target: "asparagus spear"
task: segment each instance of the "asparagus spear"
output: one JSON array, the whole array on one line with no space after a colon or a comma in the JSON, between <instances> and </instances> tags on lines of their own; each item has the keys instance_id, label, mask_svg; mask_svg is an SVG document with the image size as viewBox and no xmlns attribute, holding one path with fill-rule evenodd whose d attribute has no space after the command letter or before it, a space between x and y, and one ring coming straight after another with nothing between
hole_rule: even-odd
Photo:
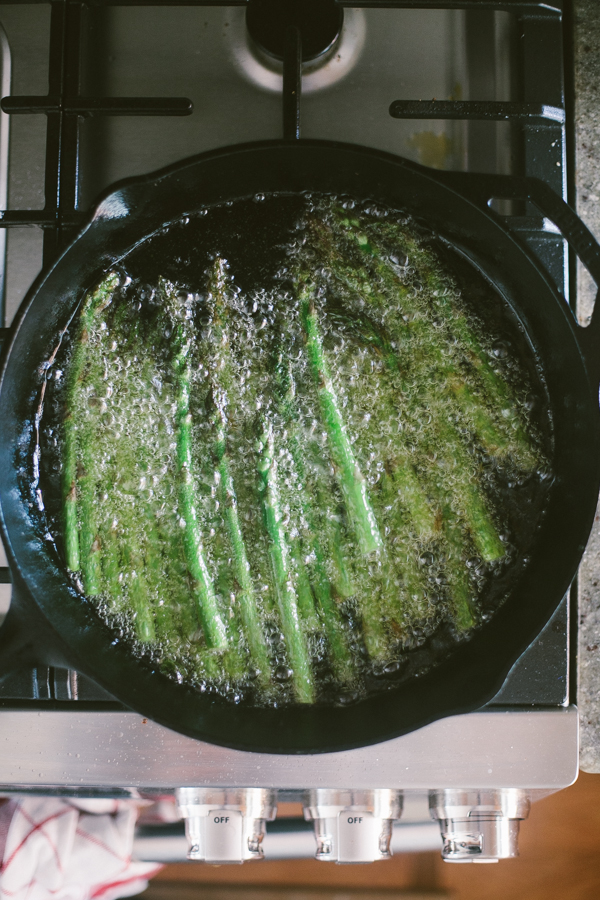
<instances>
[{"instance_id":1,"label":"asparagus spear","mask_svg":"<svg viewBox=\"0 0 600 900\"><path fill-rule=\"evenodd\" d=\"M111 302L113 293L119 281L118 275L111 273L96 287L85 296L81 311L78 335L69 369L69 377L66 394L66 415L64 423L63 464L62 480L63 490L63 508L66 560L68 569L76 573L81 567L77 493L77 463L79 450L78 427L75 413L88 356L88 346L90 333L94 327L96 316Z\"/></svg>"},{"instance_id":2,"label":"asparagus spear","mask_svg":"<svg viewBox=\"0 0 600 900\"><path fill-rule=\"evenodd\" d=\"M177 381L177 409L176 413L177 435L177 454L179 466L179 496L184 524L184 545L187 564L193 580L193 593L198 615L205 637L208 648L212 650L226 650L229 645L227 628L216 597L210 572L206 563L198 518L196 498L192 472L191 432L192 420L189 408L191 371L190 360L192 339L183 310L178 306L174 291L165 285L173 322L173 346L174 352L173 367Z\"/></svg>"},{"instance_id":3,"label":"asparagus spear","mask_svg":"<svg viewBox=\"0 0 600 900\"><path fill-rule=\"evenodd\" d=\"M172 301L181 310L180 302L170 292L162 307L152 309L143 316L136 315L133 324L121 315L114 323L116 340L115 361L122 359L123 348L127 348L134 367L119 372L120 388L127 392L129 430L126 439L117 441L116 456L122 457L117 469L131 472L132 480L146 483L147 494L136 507L136 525L127 519L126 533L135 528L143 554L148 603L152 611L157 637L173 667L187 667L192 663L181 659L181 655L193 656L198 670L188 669L193 676L208 675L216 679L223 676L220 661L212 650L197 647L198 624L197 601L189 583L190 579L178 505L173 504L173 493L178 497L180 472L177 445L173 443L171 422L177 402L178 378L173 385L166 358L170 357L148 352L149 347L158 348L173 328ZM164 282L158 287L163 294L168 290Z\"/></svg>"},{"instance_id":4,"label":"asparagus spear","mask_svg":"<svg viewBox=\"0 0 600 900\"><path fill-rule=\"evenodd\" d=\"M239 518L236 495L233 480L230 473L227 458L224 453L219 463L220 483L222 501L225 507L225 517L233 551L235 576L240 587L239 598L241 616L251 656L256 666L261 682L266 685L270 679L270 665L267 647L262 627L252 578Z\"/></svg>"},{"instance_id":5,"label":"asparagus spear","mask_svg":"<svg viewBox=\"0 0 600 900\"><path fill-rule=\"evenodd\" d=\"M283 436L289 451L288 455L294 471L292 472L291 503L297 507L297 516L310 527L310 501L306 488L306 475L302 449L297 430L299 413L295 401L295 385L290 369L289 354L291 350L291 343L288 339L287 343L278 343L276 353L276 362L274 368L277 407L284 424ZM296 576L299 603L303 618L311 630L318 630L320 623L317 614L306 565L303 560L302 541L300 537L291 538L292 554ZM309 539L310 550L318 541L316 534L312 533Z\"/></svg>"},{"instance_id":6,"label":"asparagus spear","mask_svg":"<svg viewBox=\"0 0 600 900\"><path fill-rule=\"evenodd\" d=\"M125 395L129 408L126 439L109 439L101 424L97 423L97 447L89 436L86 447L89 453L107 455L110 447L111 464L105 463L103 476L99 480L96 501L102 510L105 524L98 529L102 558L103 592L118 598L118 606L125 600L123 587L134 615L134 625L138 639L143 643L153 642L156 637L152 594L156 595L160 568L155 540L149 540L154 530L148 503L137 504L137 485L140 479L141 468L148 456L146 416L139 413L148 391L137 387L138 380L143 386L151 384L153 369L151 361L145 356L140 336L140 322L137 316L132 324L127 318L128 305L123 304L114 317L102 348L103 355L110 359L107 343L111 339L119 338L120 358L126 352L129 365L126 378L118 375L113 362L111 369L112 392L107 401L108 413L111 409L111 400L115 395L118 403ZM115 521L109 510L113 504L116 508L125 539L120 542ZM111 473L119 487L115 495L110 487L101 498L102 484L109 486ZM119 581L122 567L129 577L124 584ZM131 485L125 491L122 485Z\"/></svg>"},{"instance_id":7,"label":"asparagus spear","mask_svg":"<svg viewBox=\"0 0 600 900\"><path fill-rule=\"evenodd\" d=\"M125 558L129 571L129 595L135 618L134 622L137 635L140 641L144 643L153 642L156 636L152 612L148 602L148 586L145 574L145 563L135 538L125 542Z\"/></svg>"},{"instance_id":8,"label":"asparagus spear","mask_svg":"<svg viewBox=\"0 0 600 900\"><path fill-rule=\"evenodd\" d=\"M261 434L258 443L260 456L258 466L261 485L261 495L265 525L270 541L270 551L284 637L287 645L292 671L292 677L296 697L300 703L311 703L314 699L314 689L309 654L305 636L301 624L298 600L290 570L290 553L285 537L280 506L277 473L277 463L274 456L274 443L272 426L264 420Z\"/></svg>"},{"instance_id":9,"label":"asparagus spear","mask_svg":"<svg viewBox=\"0 0 600 900\"><path fill-rule=\"evenodd\" d=\"M98 489L101 476L95 451L98 439L99 409L103 408L103 402L96 394L101 383L101 342L96 341L94 336L88 343L88 357L85 368L86 383L74 410L78 420L77 494L80 525L79 533L81 565L84 590L88 596L98 596L102 591L101 546L99 531L100 507L98 503Z\"/></svg>"},{"instance_id":10,"label":"asparagus spear","mask_svg":"<svg viewBox=\"0 0 600 900\"><path fill-rule=\"evenodd\" d=\"M408 524L399 510L391 514L393 522L390 526L397 538L401 533L408 539L407 529L422 542L433 539L437 533L436 511L427 495L420 476L416 472L402 438L399 434L389 450L386 467L388 481L386 490L374 495L379 501L383 523L389 521L391 509L398 506L398 499L410 515ZM395 380L389 376L400 376L400 361L385 330L365 315L340 313L335 305L335 299L328 296L328 314L331 321L340 326L344 335L349 334L363 346L369 348L369 357L372 363L374 353L384 361L387 372L378 374L376 383L360 377L353 393L354 398L361 407L365 402L369 408L375 397L379 423L387 416L390 421L398 421L398 404L394 395ZM415 614L415 603L420 606L419 598L426 597L426 586L422 572L409 555L403 554L401 558L388 558L382 572L386 594L385 607L388 611L396 608L401 620L395 624L403 627L409 616ZM403 589L399 589L396 569L399 569ZM364 436L367 443L370 439L369 432Z\"/></svg>"},{"instance_id":11,"label":"asparagus spear","mask_svg":"<svg viewBox=\"0 0 600 900\"><path fill-rule=\"evenodd\" d=\"M344 424L323 348L319 325L314 304L314 287L309 276L302 274L299 279L302 322L307 340L308 354L319 395L321 410L330 442L338 479L362 556L366 558L377 551L381 557L381 563L385 563L384 545L368 493L365 479L358 465ZM380 659L388 652L389 638L384 625L378 603L367 595L361 605L365 643L372 658Z\"/></svg>"},{"instance_id":12,"label":"asparagus spear","mask_svg":"<svg viewBox=\"0 0 600 900\"><path fill-rule=\"evenodd\" d=\"M227 452L228 408L234 380L232 352L227 324L228 314L225 275L225 261L218 257L215 261L209 284L209 291L213 299L212 326L214 343L218 349L213 377L212 390L216 436L214 451L219 477L219 493L225 512L225 520L233 552L235 578L239 586L239 599L240 613L251 656L258 672L260 681L265 685L270 682L271 670L268 653L240 520L236 493Z\"/></svg>"},{"instance_id":13,"label":"asparagus spear","mask_svg":"<svg viewBox=\"0 0 600 900\"><path fill-rule=\"evenodd\" d=\"M476 464L466 451L461 438L452 422L448 420L444 403L437 402L434 396L428 398L428 410L432 416L431 429L426 441L429 445L429 452L432 457L438 454L443 459L449 461L454 473L454 506L459 508L466 521L474 543L483 559L488 562L497 560L505 556L505 548L500 540L496 526L482 493L475 483L477 477ZM432 483L432 491L437 490Z\"/></svg>"},{"instance_id":14,"label":"asparagus spear","mask_svg":"<svg viewBox=\"0 0 600 900\"><path fill-rule=\"evenodd\" d=\"M431 538L435 531L435 512L432 508L407 453L403 451L400 440L394 454L394 460L390 470L398 489L401 493L402 501L410 512L415 530L424 541ZM332 319L339 322L362 342L375 349L381 357L392 376L400 376L401 362L387 334L366 316L358 316L340 315L334 312ZM395 419L398 414L393 402L387 402L380 384L378 393L380 398L379 408L388 410ZM398 387L402 388L402 379L400 378Z\"/></svg>"},{"instance_id":15,"label":"asparagus spear","mask_svg":"<svg viewBox=\"0 0 600 900\"><path fill-rule=\"evenodd\" d=\"M333 594L327 571L325 554L317 534L317 527L314 516L305 478L301 476L299 488L302 499L302 506L310 534L308 545L310 561L308 565L312 580L312 586L321 614L323 626L330 650L333 668L338 679L343 682L351 678L353 674L352 661L343 629L339 610ZM314 622L313 628L318 628L320 623L316 615L312 593L308 593L311 587L305 574L301 583L306 596L303 611L303 615L308 624ZM307 572L304 563L300 560L301 571ZM345 596L351 596L351 588ZM342 556L341 565L346 567ZM303 582L306 577L306 586Z\"/></svg>"},{"instance_id":16,"label":"asparagus spear","mask_svg":"<svg viewBox=\"0 0 600 900\"><path fill-rule=\"evenodd\" d=\"M468 386L458 378L449 375L448 382L450 388L462 409L472 421L483 446L491 453L504 455L510 451L510 440L495 425L490 416Z\"/></svg>"},{"instance_id":17,"label":"asparagus spear","mask_svg":"<svg viewBox=\"0 0 600 900\"><path fill-rule=\"evenodd\" d=\"M308 481L303 450L298 432L299 411L295 399L295 387L289 364L291 347L283 345L278 346L277 361L275 369L279 409L289 432L288 442L291 456L297 477L295 492L299 502L301 516L306 524L306 534L301 542L306 545L309 563L305 564L301 557L301 550L297 541L293 543L298 579L298 593L301 611L308 627L318 630L320 623L315 608L313 592L318 604L332 659L332 664L336 675L341 682L347 681L353 675L352 664L337 605L332 593L326 567L326 562L311 500L312 488ZM308 576L307 567L312 577L312 591Z\"/></svg>"},{"instance_id":18,"label":"asparagus spear","mask_svg":"<svg viewBox=\"0 0 600 900\"><path fill-rule=\"evenodd\" d=\"M427 594L423 574L409 558L395 559L394 566L398 565L401 571L402 590L398 586L397 576L393 572L391 561L384 552L379 563L380 577L386 594L381 608L375 595L362 602L362 608L366 640L370 654L375 658L381 658L387 652L388 638L382 625L382 617L386 617L392 608L397 608L403 624L416 602L418 607ZM408 458L408 453L402 451L402 445L398 443L395 448L395 460L390 469L395 479L397 491L402 494L403 503L413 512L414 527L422 539L431 539L435 533L436 525L435 511L431 506L424 490ZM394 350L385 336L374 324L362 317L350 317L352 331L381 354L389 368L399 374L400 366ZM386 409L395 414L394 405L379 381L376 389L378 410ZM372 595L374 584L369 587L361 583L361 594ZM394 599L395 595L402 598L399 609ZM334 544L334 555L337 549Z\"/></svg>"},{"instance_id":19,"label":"asparagus spear","mask_svg":"<svg viewBox=\"0 0 600 900\"><path fill-rule=\"evenodd\" d=\"M101 564L102 568L102 579L105 592L109 598L112 610L117 611L122 607L122 587L119 581L119 576L122 570L121 548L116 523L106 523L100 527L100 539L102 550Z\"/></svg>"},{"instance_id":20,"label":"asparagus spear","mask_svg":"<svg viewBox=\"0 0 600 900\"><path fill-rule=\"evenodd\" d=\"M446 545L446 566L454 609L456 625L460 631L466 631L474 625L474 620L471 605L473 593L464 559L464 540L460 529L456 523L456 517L450 506L446 505L443 510L443 533Z\"/></svg>"},{"instance_id":21,"label":"asparagus spear","mask_svg":"<svg viewBox=\"0 0 600 900\"><path fill-rule=\"evenodd\" d=\"M102 592L109 599L112 611L120 611L124 604L122 577L124 565L119 536L119 518L114 510L115 500L112 490L103 490L104 487L115 485L118 481L120 473L117 457L119 443L115 440L110 428L103 426L100 421L96 421L94 430L85 435L86 453L97 455L100 447L106 459L103 477L98 486L96 501L99 507L98 539L101 550L101 574ZM120 329L127 310L127 304L123 302L118 306L108 329L101 333L100 355L106 358L112 384L112 395L106 401L109 415L113 401L120 399L121 387L118 371L119 357L106 345L107 341L120 337Z\"/></svg>"},{"instance_id":22,"label":"asparagus spear","mask_svg":"<svg viewBox=\"0 0 600 900\"><path fill-rule=\"evenodd\" d=\"M94 457L89 444L84 437L81 459L83 470L78 482L78 487L81 521L81 566L83 574L83 584L85 592L88 596L96 596L100 594L102 589L101 547L98 531L98 510L96 486L97 482Z\"/></svg>"},{"instance_id":23,"label":"asparagus spear","mask_svg":"<svg viewBox=\"0 0 600 900\"><path fill-rule=\"evenodd\" d=\"M344 551L344 543L342 533L342 529L338 518L334 519L333 538L331 542L330 549L333 564L335 568L335 576L334 585L337 593L343 598L349 598L355 595L357 590L353 580L348 560ZM319 506L323 501L322 495L319 499Z\"/></svg>"},{"instance_id":24,"label":"asparagus spear","mask_svg":"<svg viewBox=\"0 0 600 900\"><path fill-rule=\"evenodd\" d=\"M156 494L160 497L164 485L154 482L150 473L158 466L169 465L175 478L175 467L171 461L173 454L157 427L161 412L161 369L154 354L148 353L148 347L154 345L164 328L164 314L149 318L135 314L132 322L127 310L120 310L112 323L118 337L118 355L121 359L125 350L130 367L120 374L120 390L125 396L128 409L126 430L127 440L117 440L115 451L117 470L133 487L131 495L126 494L120 511L126 544L124 552L133 554L130 564L139 577L129 587L129 595L136 614L135 625L139 639L144 642L174 638L181 626L180 618L172 603L172 590L165 580L165 538L161 535ZM168 539L169 554L175 554L182 543L180 527L176 527L176 541L170 534Z\"/></svg>"},{"instance_id":25,"label":"asparagus spear","mask_svg":"<svg viewBox=\"0 0 600 900\"><path fill-rule=\"evenodd\" d=\"M303 324L306 333L308 352L319 394L322 413L337 467L340 483L357 536L361 552L366 555L379 550L383 547L383 543L368 494L366 483L355 457L343 420L329 371L323 348L318 319L313 298L313 286L305 275L300 281L300 294Z\"/></svg>"}]
</instances>

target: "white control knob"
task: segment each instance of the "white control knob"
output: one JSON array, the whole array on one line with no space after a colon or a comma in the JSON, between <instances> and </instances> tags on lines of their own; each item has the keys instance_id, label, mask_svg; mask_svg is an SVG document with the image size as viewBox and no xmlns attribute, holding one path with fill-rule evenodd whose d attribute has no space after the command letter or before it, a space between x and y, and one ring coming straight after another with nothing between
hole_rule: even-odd
<instances>
[{"instance_id":1,"label":"white control knob","mask_svg":"<svg viewBox=\"0 0 600 900\"><path fill-rule=\"evenodd\" d=\"M274 820L276 813L276 796L274 791L260 788L229 789L197 788L186 787L177 789L176 796L180 812L184 819L188 844L188 859L214 863L242 863L248 859L263 859L262 842L266 828L266 821Z\"/></svg>"},{"instance_id":2,"label":"white control knob","mask_svg":"<svg viewBox=\"0 0 600 900\"><path fill-rule=\"evenodd\" d=\"M530 806L530 799L528 793L519 789L497 789L484 791L468 790L443 790L430 792L429 799L430 815L439 821L442 838L442 856L445 862L459 862L492 863L502 859L518 856L518 840L520 821L528 817Z\"/></svg>"},{"instance_id":3,"label":"white control knob","mask_svg":"<svg viewBox=\"0 0 600 900\"><path fill-rule=\"evenodd\" d=\"M398 791L383 789L357 791L330 789L316 789L308 792L304 810L305 819L314 822L315 835L317 843L316 858L322 861L331 861L339 863L366 863L391 857L390 845L393 821L400 817L402 809L402 796Z\"/></svg>"}]
</instances>

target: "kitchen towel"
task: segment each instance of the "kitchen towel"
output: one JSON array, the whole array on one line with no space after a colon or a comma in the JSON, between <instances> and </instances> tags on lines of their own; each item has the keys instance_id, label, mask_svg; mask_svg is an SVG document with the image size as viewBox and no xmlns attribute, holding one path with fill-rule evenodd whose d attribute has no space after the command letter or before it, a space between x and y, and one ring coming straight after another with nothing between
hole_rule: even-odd
<instances>
[{"instance_id":1,"label":"kitchen towel","mask_svg":"<svg viewBox=\"0 0 600 900\"><path fill-rule=\"evenodd\" d=\"M131 859L135 825L139 809L134 801L110 800L90 800L80 801L43 797L27 797L17 800L8 798L0 806L0 853L4 844L0 869L0 900L112 900L137 894L146 888L148 879L161 869L160 865L136 862Z\"/></svg>"}]
</instances>

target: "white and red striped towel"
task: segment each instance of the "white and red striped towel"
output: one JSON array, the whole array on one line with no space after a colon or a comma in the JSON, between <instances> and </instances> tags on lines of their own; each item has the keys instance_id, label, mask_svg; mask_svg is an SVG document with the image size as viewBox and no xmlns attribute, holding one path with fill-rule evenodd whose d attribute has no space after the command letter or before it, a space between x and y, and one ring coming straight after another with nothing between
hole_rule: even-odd
<instances>
[{"instance_id":1,"label":"white and red striped towel","mask_svg":"<svg viewBox=\"0 0 600 900\"><path fill-rule=\"evenodd\" d=\"M77 801L43 797L27 797L17 800L5 800L0 806L0 900L112 900L137 894L145 889L148 879L161 869L160 865L136 862L131 859L135 825L138 809L134 801L100 800Z\"/></svg>"}]
</instances>

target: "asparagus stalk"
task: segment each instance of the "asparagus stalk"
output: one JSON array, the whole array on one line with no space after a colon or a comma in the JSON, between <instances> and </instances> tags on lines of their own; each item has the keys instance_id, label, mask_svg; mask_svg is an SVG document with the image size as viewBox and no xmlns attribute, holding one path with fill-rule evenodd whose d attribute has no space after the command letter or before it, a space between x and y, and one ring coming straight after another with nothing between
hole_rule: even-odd
<instances>
[{"instance_id":1,"label":"asparagus stalk","mask_svg":"<svg viewBox=\"0 0 600 900\"><path fill-rule=\"evenodd\" d=\"M289 340L287 345L279 344L276 351L277 360L274 368L276 388L277 407L285 425L284 438L287 434L287 444L294 471L295 481L292 491L292 504L297 506L298 517L303 519L312 530L310 501L306 488L306 475L302 449L297 430L298 412L295 402L295 387L289 364ZM291 541L300 609L303 617L310 629L317 630L320 624L306 566L303 559L302 547L303 541L298 536ZM313 546L319 543L314 531L309 538L310 549L314 552Z\"/></svg>"},{"instance_id":2,"label":"asparagus stalk","mask_svg":"<svg viewBox=\"0 0 600 900\"><path fill-rule=\"evenodd\" d=\"M78 335L69 369L69 378L66 394L66 414L64 424L63 463L62 479L63 493L63 513L66 559L68 569L73 572L80 571L81 559L79 541L78 500L77 495L77 470L79 450L78 425L75 413L84 376L88 353L89 336L94 327L96 317L111 302L113 293L120 280L115 273L111 273L94 289L85 296L81 311Z\"/></svg>"},{"instance_id":3,"label":"asparagus stalk","mask_svg":"<svg viewBox=\"0 0 600 900\"><path fill-rule=\"evenodd\" d=\"M155 309L150 318L136 316L133 325L121 315L115 319L116 360L122 359L123 348L128 348L134 369L120 370L118 388L128 396L128 439L117 441L116 455L119 460L117 471L131 471L131 480L147 479L148 496L137 505L135 525L127 518L127 532L135 528L141 539L148 604L152 612L157 638L165 648L165 657L176 668L187 663L173 661L182 654L193 654L200 669L196 672L216 679L222 676L220 661L212 650L196 647L199 620L196 597L190 590L189 575L179 509L173 510L173 485L179 495L179 458L169 428L160 427L165 414L170 423L177 400L178 379L173 386L170 379L165 373L160 356L148 353L148 346L159 346L165 333L169 334L173 326L172 303L178 303L164 282L159 286L166 295L163 308ZM166 470L168 474L157 479L156 474Z\"/></svg>"},{"instance_id":4,"label":"asparagus stalk","mask_svg":"<svg viewBox=\"0 0 600 900\"><path fill-rule=\"evenodd\" d=\"M179 496L184 524L184 544L186 560L193 583L193 593L199 620L203 630L208 648L212 650L226 650L229 645L227 628L216 597L211 576L205 558L198 516L195 490L192 473L191 429L192 419L189 406L190 397L191 366L190 361L192 338L186 326L185 312L178 308L175 300L171 295L170 300L173 322L173 346L175 351L173 366L176 377L177 407L176 414L177 436L177 454L179 469Z\"/></svg>"},{"instance_id":5,"label":"asparagus stalk","mask_svg":"<svg viewBox=\"0 0 600 900\"><path fill-rule=\"evenodd\" d=\"M397 505L399 497L402 505L410 514L410 531L422 541L434 539L437 531L437 514L423 486L422 479L416 472L402 441L398 438L386 466L389 483L385 496L384 507ZM331 319L339 323L345 332L350 334L377 354L384 362L388 371L388 376L400 376L400 361L385 330L373 322L368 316L341 314L332 305L332 299L328 298L328 309ZM388 560L385 575L386 607L391 610L395 605L393 595L397 594L400 601L401 624L405 622L418 597L425 597L426 589L422 573L408 556L401 559ZM377 406L380 411L385 411L390 419L396 420L398 416L397 402L388 387L386 391L385 379L380 378L377 388ZM403 531L406 535L407 524L404 520L404 516L395 514L393 528L397 537ZM397 567L400 571L403 589L398 595L397 580L393 573ZM393 390L396 381L392 379L391 386Z\"/></svg>"},{"instance_id":6,"label":"asparagus stalk","mask_svg":"<svg viewBox=\"0 0 600 900\"><path fill-rule=\"evenodd\" d=\"M259 442L260 455L258 468L261 484L261 494L265 526L270 540L270 551L281 619L282 629L288 650L292 671L293 684L297 700L301 703L311 703L314 699L314 689L309 654L305 635L302 628L298 600L291 573L290 553L285 536L280 505L277 472L277 463L274 457L274 443L272 427L265 420Z\"/></svg>"},{"instance_id":7,"label":"asparagus stalk","mask_svg":"<svg viewBox=\"0 0 600 900\"><path fill-rule=\"evenodd\" d=\"M225 511L225 521L233 552L234 573L239 589L239 608L251 656L258 672L260 681L264 684L270 683L271 667L245 544L239 515L237 498L227 450L228 409L234 376L232 369L232 352L227 324L228 313L225 289L225 261L217 257L209 284L209 290L213 298L213 313L212 317L213 339L218 351L212 386L216 435L214 450L219 477L219 495Z\"/></svg>"},{"instance_id":8,"label":"asparagus stalk","mask_svg":"<svg viewBox=\"0 0 600 900\"><path fill-rule=\"evenodd\" d=\"M335 576L334 586L338 594L343 598L350 598L356 594L356 587L353 581L351 571L345 551L340 523L337 519L334 523L333 535L330 548L332 559L335 569Z\"/></svg>"},{"instance_id":9,"label":"asparagus stalk","mask_svg":"<svg viewBox=\"0 0 600 900\"><path fill-rule=\"evenodd\" d=\"M473 422L482 444L492 454L504 454L510 450L508 438L496 427L488 413L482 406L479 399L465 383L461 378L449 374L448 385L452 393L457 400L460 407Z\"/></svg>"},{"instance_id":10,"label":"asparagus stalk","mask_svg":"<svg viewBox=\"0 0 600 900\"><path fill-rule=\"evenodd\" d=\"M151 399L153 381L156 375L156 362L147 352L147 335L143 334L140 316L136 315L132 322L128 314L130 308L124 305L117 311L112 324L113 339L118 338L119 358L126 354L130 367L116 375L115 385L119 398L125 397L128 409L125 440L117 439L113 446L114 467L122 483L132 485L129 490L120 489L121 499L117 506L125 539L122 553L125 563L125 571L129 570L128 597L134 612L134 624L138 638L143 643L153 643L157 636L157 625L171 627L171 612L164 602L160 605L163 589L162 549L152 502L149 497L142 499L139 495L152 462L156 459L155 432L149 413L155 406Z\"/></svg>"},{"instance_id":11,"label":"asparagus stalk","mask_svg":"<svg viewBox=\"0 0 600 900\"><path fill-rule=\"evenodd\" d=\"M390 471L401 494L403 503L410 512L415 530L424 541L434 536L436 517L418 477L407 454L398 446ZM396 351L392 346L389 337L366 316L343 316L343 324L364 343L374 348L384 361L387 369L392 376L399 376L401 364ZM385 402L384 392L380 392L381 407L390 409L390 414L398 415L393 402Z\"/></svg>"},{"instance_id":12,"label":"asparagus stalk","mask_svg":"<svg viewBox=\"0 0 600 900\"><path fill-rule=\"evenodd\" d=\"M308 353L319 394L322 413L338 471L340 483L356 533L361 551L365 556L383 548L383 543L369 497L366 483L355 457L343 420L323 348L318 319L313 298L313 289L307 277L300 281L300 296L302 308L302 318L307 340Z\"/></svg>"},{"instance_id":13,"label":"asparagus stalk","mask_svg":"<svg viewBox=\"0 0 600 900\"><path fill-rule=\"evenodd\" d=\"M101 382L101 375L99 363L101 359L101 346L93 346L88 345L88 358L85 369L86 373L86 387L80 398L83 402L76 406L78 425L77 497L80 526L80 559L85 593L89 596L97 596L102 592L101 543L99 533L100 507L98 493L101 477L96 452L99 428L99 417L98 410L103 406L98 396L90 395L89 390L96 391Z\"/></svg>"},{"instance_id":14,"label":"asparagus stalk","mask_svg":"<svg viewBox=\"0 0 600 900\"><path fill-rule=\"evenodd\" d=\"M225 517L233 551L233 556L235 576L240 588L239 596L240 612L251 656L259 674L259 678L265 685L270 679L270 663L250 569L240 522L234 485L229 469L227 458L224 454L219 463L221 494L225 508Z\"/></svg>"},{"instance_id":15,"label":"asparagus stalk","mask_svg":"<svg viewBox=\"0 0 600 900\"><path fill-rule=\"evenodd\" d=\"M124 444L116 440L111 430L99 424L97 434L87 436L88 449L96 453L101 446L107 458L102 485L99 485L98 500L101 510L98 533L101 550L101 559L103 592L109 601L112 611L121 611L125 605L123 590L123 576L125 565L119 530L121 514L115 508L115 498L112 490L106 490L106 500L102 492L102 487L115 485L123 474L122 463L118 456ZM102 354L106 358L112 383L112 396L106 399L109 415L113 401L119 400L123 391L127 389L120 372L121 356L105 346L107 340L113 340L120 345L124 345L122 340L123 322L127 312L127 303L121 303L117 308L108 331L103 332L103 341Z\"/></svg>"},{"instance_id":16,"label":"asparagus stalk","mask_svg":"<svg viewBox=\"0 0 600 900\"><path fill-rule=\"evenodd\" d=\"M89 442L84 439L81 460L83 468L78 484L81 524L81 565L83 576L83 584L86 595L91 596L98 596L102 590L101 545L98 530L98 500L96 488L97 480L95 469L95 460Z\"/></svg>"},{"instance_id":17,"label":"asparagus stalk","mask_svg":"<svg viewBox=\"0 0 600 900\"><path fill-rule=\"evenodd\" d=\"M290 541L290 551L294 573L294 579L298 600L298 606L304 626L307 631L318 632L321 628L321 623L316 611L313 593L306 564L303 558L302 547L298 538L292 539Z\"/></svg>"},{"instance_id":18,"label":"asparagus stalk","mask_svg":"<svg viewBox=\"0 0 600 900\"><path fill-rule=\"evenodd\" d=\"M400 611L402 622L406 620L408 609L425 596L425 587L422 574L408 559L396 559L393 564L384 551L378 564L384 595L380 602L377 593L373 594L374 583L367 587L360 576L360 593L364 595L361 605L365 640L371 656L381 660L388 651L389 639L384 622L390 610L396 605L391 594L399 592L397 576L393 574L394 565L400 565L403 588L398 596L403 598ZM435 531L435 516L413 467L406 457L393 466L397 490L401 493L404 504L414 512L415 528L424 540L431 538ZM398 373L399 365L395 352L386 338L377 327L367 319L350 317L352 331L381 354L387 365ZM378 407L393 410L393 404L381 391L378 398ZM343 558L339 541L332 546L334 558Z\"/></svg>"},{"instance_id":19,"label":"asparagus stalk","mask_svg":"<svg viewBox=\"0 0 600 900\"><path fill-rule=\"evenodd\" d=\"M308 482L303 450L297 428L299 413L295 399L295 388L289 365L289 353L284 346L279 346L277 366L275 366L279 408L291 434L289 438L290 453L297 475L296 493L300 504L300 512L306 524L308 532L302 543L306 543L310 561L306 566L301 558L301 549L297 541L293 544L298 574L298 593L301 611L308 627L318 630L320 623L315 609L313 590L317 601L330 650L333 668L340 682L348 681L353 675L352 663L337 604L333 596L326 568L326 562L311 500L311 487ZM312 575L312 591L308 576L307 567Z\"/></svg>"},{"instance_id":20,"label":"asparagus stalk","mask_svg":"<svg viewBox=\"0 0 600 900\"><path fill-rule=\"evenodd\" d=\"M119 581L119 576L122 570L121 548L116 525L111 522L100 528L100 539L102 550L101 564L102 568L102 579L105 591L110 601L113 610L119 610L122 606L122 587Z\"/></svg>"},{"instance_id":21,"label":"asparagus stalk","mask_svg":"<svg viewBox=\"0 0 600 900\"><path fill-rule=\"evenodd\" d=\"M432 397L429 408L433 415L431 433L428 439L432 456L438 453L442 459L447 460L454 470L454 506L459 508L466 522L477 550L485 561L490 562L500 559L505 555L505 549L481 491L475 484L476 470L474 461L469 457L455 428L447 419L444 405L438 406ZM431 488L435 493L435 484Z\"/></svg>"},{"instance_id":22,"label":"asparagus stalk","mask_svg":"<svg viewBox=\"0 0 600 900\"><path fill-rule=\"evenodd\" d=\"M315 518L305 474L301 467L299 488L303 513L311 536L307 539L310 561L308 565L312 578L312 586L321 614L323 625L330 649L333 668L340 681L347 681L353 674L352 661L343 629L339 610L333 594L326 566L326 558L321 541L318 537L318 528ZM301 585L306 580L303 614L307 623L314 622L315 629L320 625L315 610L313 596L305 573ZM298 464L302 465L299 447L291 453ZM339 551L339 562L347 576L345 561L340 546ZM348 584L346 588L345 596L350 596L354 592ZM306 573L304 562L300 560L301 569Z\"/></svg>"},{"instance_id":23,"label":"asparagus stalk","mask_svg":"<svg viewBox=\"0 0 600 900\"><path fill-rule=\"evenodd\" d=\"M349 599L357 596L362 620L363 637L368 651L373 659L383 660L389 649L389 637L376 584L369 578L365 578L365 562L369 568L376 560L387 569L386 553L379 553L375 558L365 557L359 552L357 561L351 534L347 534L338 516L331 509L332 499L323 485L316 481L311 485L315 500L315 509L321 511L319 516L309 511L308 519L312 533L323 535L325 541L316 543L313 548L314 558L311 568L313 575L313 585L326 626L326 630L332 651L333 666L340 681L349 681L353 675L353 663L339 615L338 598Z\"/></svg>"},{"instance_id":24,"label":"asparagus stalk","mask_svg":"<svg viewBox=\"0 0 600 900\"><path fill-rule=\"evenodd\" d=\"M473 593L464 559L464 540L460 529L456 523L456 517L450 506L446 505L443 511L443 520L442 525L446 548L446 567L452 600L454 605L455 622L459 631L466 631L474 625L474 620L471 606Z\"/></svg>"},{"instance_id":25,"label":"asparagus stalk","mask_svg":"<svg viewBox=\"0 0 600 900\"><path fill-rule=\"evenodd\" d=\"M308 354L319 395L321 410L332 450L337 475L361 554L365 558L376 552L384 559L384 544L369 496L365 479L357 463L343 420L324 351L318 320L314 304L314 287L309 277L303 274L299 279L302 320L307 341ZM388 652L388 637L378 605L371 597L365 597L361 605L365 642L370 655L376 659L381 659Z\"/></svg>"},{"instance_id":26,"label":"asparagus stalk","mask_svg":"<svg viewBox=\"0 0 600 900\"><path fill-rule=\"evenodd\" d=\"M129 571L129 595L135 618L134 619L135 627L138 639L144 643L154 642L156 636L152 612L148 600L148 586L145 571L145 562L136 541L135 537L125 543L125 557Z\"/></svg>"}]
</instances>

